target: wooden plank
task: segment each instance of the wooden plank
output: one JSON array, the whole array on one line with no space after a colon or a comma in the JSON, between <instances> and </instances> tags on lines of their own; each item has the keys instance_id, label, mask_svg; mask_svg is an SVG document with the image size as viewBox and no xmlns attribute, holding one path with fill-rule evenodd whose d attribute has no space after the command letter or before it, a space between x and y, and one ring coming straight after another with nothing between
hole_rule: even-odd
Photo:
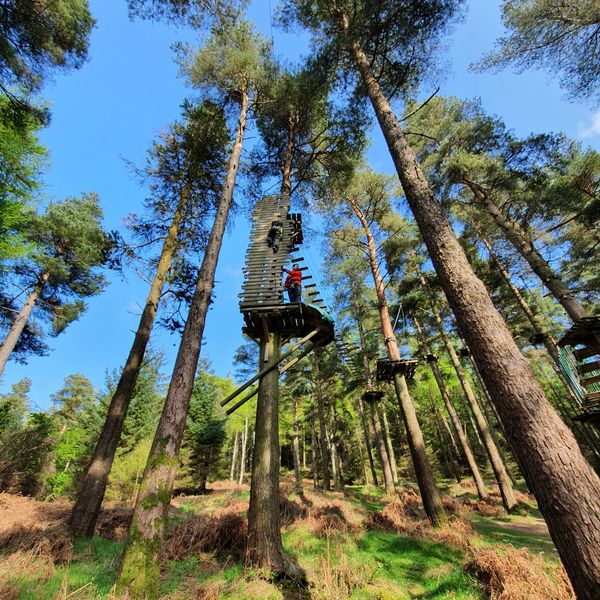
<instances>
[{"instance_id":1,"label":"wooden plank","mask_svg":"<svg viewBox=\"0 0 600 600\"><path fill-rule=\"evenodd\" d=\"M600 350L597 348L589 347L585 347L578 350L574 350L573 352L577 360L579 361L586 358L600 354Z\"/></svg>"},{"instance_id":2,"label":"wooden plank","mask_svg":"<svg viewBox=\"0 0 600 600\"><path fill-rule=\"evenodd\" d=\"M581 380L582 385L586 386L596 383L600 382L600 374L590 377Z\"/></svg>"},{"instance_id":3,"label":"wooden plank","mask_svg":"<svg viewBox=\"0 0 600 600\"><path fill-rule=\"evenodd\" d=\"M598 370L599 372L600 370L600 361L594 361L592 362L586 363L578 365L577 364L577 369L580 374L583 374Z\"/></svg>"}]
</instances>

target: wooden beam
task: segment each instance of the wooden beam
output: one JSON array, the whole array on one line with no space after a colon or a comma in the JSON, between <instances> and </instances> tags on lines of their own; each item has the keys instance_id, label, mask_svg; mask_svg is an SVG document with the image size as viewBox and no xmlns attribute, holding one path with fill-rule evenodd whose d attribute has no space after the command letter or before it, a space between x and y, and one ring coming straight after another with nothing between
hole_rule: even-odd
<instances>
[{"instance_id":1,"label":"wooden beam","mask_svg":"<svg viewBox=\"0 0 600 600\"><path fill-rule=\"evenodd\" d=\"M288 351L281 355L277 363L275 363L263 369L244 384L237 389L223 400L221 401L220 405L224 406L230 402L234 398L258 380L263 377L278 366L285 359L292 354L306 342L315 336L319 331L315 329L303 338L294 344ZM267 319L262 319L264 323Z\"/></svg>"}]
</instances>

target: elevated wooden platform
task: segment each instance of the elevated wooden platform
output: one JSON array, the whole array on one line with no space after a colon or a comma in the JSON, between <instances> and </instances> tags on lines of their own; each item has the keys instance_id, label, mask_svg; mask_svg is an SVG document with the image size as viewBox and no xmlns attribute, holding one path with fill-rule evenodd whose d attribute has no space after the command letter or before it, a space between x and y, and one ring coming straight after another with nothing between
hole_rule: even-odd
<instances>
[{"instance_id":1,"label":"elevated wooden platform","mask_svg":"<svg viewBox=\"0 0 600 600\"><path fill-rule=\"evenodd\" d=\"M398 374L403 375L407 380L411 379L414 375L415 370L418 363L418 359L403 359L394 361L388 358L382 358L377 360L377 373L376 377L378 381L393 381L394 375Z\"/></svg>"},{"instance_id":2,"label":"elevated wooden platform","mask_svg":"<svg viewBox=\"0 0 600 600\"><path fill-rule=\"evenodd\" d=\"M282 344L294 338L303 337L316 329L319 333L312 339L314 346L325 346L334 340L334 323L332 318L318 307L303 303L286 304L246 306L241 309L245 324L242 331L252 339L259 340L264 334L266 328L271 331L278 331L282 338Z\"/></svg>"},{"instance_id":3,"label":"elevated wooden platform","mask_svg":"<svg viewBox=\"0 0 600 600\"><path fill-rule=\"evenodd\" d=\"M366 391L362 396L363 401L370 403L374 403L380 401L384 395L384 391Z\"/></svg>"},{"instance_id":4,"label":"elevated wooden platform","mask_svg":"<svg viewBox=\"0 0 600 600\"><path fill-rule=\"evenodd\" d=\"M558 346L571 346L574 348L580 345L589 346L597 346L600 352L600 317L594 316L592 317L585 317L575 322L572 326L562 337L558 342Z\"/></svg>"}]
</instances>

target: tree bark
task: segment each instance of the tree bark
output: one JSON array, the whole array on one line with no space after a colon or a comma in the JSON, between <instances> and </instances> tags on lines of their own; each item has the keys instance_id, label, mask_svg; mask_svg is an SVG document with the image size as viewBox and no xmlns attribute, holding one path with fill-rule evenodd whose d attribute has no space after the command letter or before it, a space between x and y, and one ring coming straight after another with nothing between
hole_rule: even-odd
<instances>
[{"instance_id":1,"label":"tree bark","mask_svg":"<svg viewBox=\"0 0 600 600\"><path fill-rule=\"evenodd\" d=\"M564 281L553 270L545 259L535 247L531 238L517 222L504 215L497 205L492 200L489 193L473 181L465 179L462 183L471 190L476 199L491 217L546 287L566 311L569 317L574 321L587 316L587 312Z\"/></svg>"},{"instance_id":2,"label":"tree bark","mask_svg":"<svg viewBox=\"0 0 600 600\"><path fill-rule=\"evenodd\" d=\"M236 471L236 462L238 454L238 433L237 429L234 433L234 441L232 453L230 473L230 480L232 483L235 479Z\"/></svg>"},{"instance_id":3,"label":"tree bark","mask_svg":"<svg viewBox=\"0 0 600 600\"><path fill-rule=\"evenodd\" d=\"M243 484L246 467L246 461L248 442L249 424L249 420L246 416L245 421L244 429L242 437L241 450L240 467L239 471L238 484L240 486Z\"/></svg>"},{"instance_id":4,"label":"tree bark","mask_svg":"<svg viewBox=\"0 0 600 600\"><path fill-rule=\"evenodd\" d=\"M248 93L242 90L240 110L235 140L220 201L198 276L196 286L178 351L167 395L140 487L117 579L117 593L127 593L133 598L156 598L158 594L159 572L161 547L165 532L167 515L178 465L179 452L201 348L201 343L208 309L212 294L218 258L232 201L234 187L241 154L249 102Z\"/></svg>"},{"instance_id":5,"label":"tree bark","mask_svg":"<svg viewBox=\"0 0 600 600\"><path fill-rule=\"evenodd\" d=\"M471 349L521 465L528 485L535 495L579 600L594 600L600 593L600 480L583 457L571 432L552 408L536 380L530 365L520 352L482 283L475 275L450 225L425 178L421 168L389 103L372 72L367 57L359 43L348 37L349 20L336 0L330 0L342 34L346 37L359 74L375 111L407 199L447 298Z\"/></svg>"},{"instance_id":6,"label":"tree bark","mask_svg":"<svg viewBox=\"0 0 600 600\"><path fill-rule=\"evenodd\" d=\"M266 570L276 577L284 573L283 550L280 531L279 485L279 474L280 456L278 411L279 389L279 372L275 369L260 379L258 394L255 431L255 444L253 457L248 518L248 557L251 565ZM261 353L260 368L276 363L280 355L281 338L279 332L270 332L261 341Z\"/></svg>"},{"instance_id":7,"label":"tree bark","mask_svg":"<svg viewBox=\"0 0 600 600\"><path fill-rule=\"evenodd\" d=\"M49 272L44 272L39 275L38 281L30 293L25 303L17 316L11 325L10 329L0 347L0 376L3 374L6 364L18 341L32 312L34 306L49 278Z\"/></svg>"},{"instance_id":8,"label":"tree bark","mask_svg":"<svg viewBox=\"0 0 600 600\"><path fill-rule=\"evenodd\" d=\"M490 431L490 427L480 407L474 392L447 333L434 297L433 292L426 282L419 269L418 274L424 290L429 294L432 313L436 322L442 340L465 395L479 434L487 454L499 487L504 507L508 513L515 507L517 503L513 488L507 471Z\"/></svg>"},{"instance_id":9,"label":"tree bark","mask_svg":"<svg viewBox=\"0 0 600 600\"><path fill-rule=\"evenodd\" d=\"M292 397L293 430L292 445L295 476L295 488L297 492L301 492L302 490L301 468L300 459L299 433L298 420L298 414L297 397Z\"/></svg>"},{"instance_id":10,"label":"tree bark","mask_svg":"<svg viewBox=\"0 0 600 600\"><path fill-rule=\"evenodd\" d=\"M394 387L407 434L407 439L415 472L425 511L432 525L437 527L446 521L446 516L440 496L435 484L435 480L429 459L426 452L423 436L412 399L404 376L396 372L394 376ZM400 360L400 354L391 324L383 279L380 273L377 258L375 242L368 222L360 207L349 197L349 203L365 231L370 267L374 282L378 303L378 307L382 332L388 355L391 360Z\"/></svg>"},{"instance_id":11,"label":"tree bark","mask_svg":"<svg viewBox=\"0 0 600 600\"><path fill-rule=\"evenodd\" d=\"M330 491L330 475L329 462L330 460L327 439L324 411L324 406L322 390L322 384L320 376L320 352L317 348L314 353L316 386L317 407L320 431L320 444L323 476L322 487L323 491Z\"/></svg>"},{"instance_id":12,"label":"tree bark","mask_svg":"<svg viewBox=\"0 0 600 600\"><path fill-rule=\"evenodd\" d=\"M450 397L437 362L437 358L434 360L430 360L429 365L433 374L445 406L459 441L477 489L479 497L483 500L487 499L489 496L487 492L468 439ZM418 320L413 316L413 320L424 354L434 356Z\"/></svg>"}]
</instances>

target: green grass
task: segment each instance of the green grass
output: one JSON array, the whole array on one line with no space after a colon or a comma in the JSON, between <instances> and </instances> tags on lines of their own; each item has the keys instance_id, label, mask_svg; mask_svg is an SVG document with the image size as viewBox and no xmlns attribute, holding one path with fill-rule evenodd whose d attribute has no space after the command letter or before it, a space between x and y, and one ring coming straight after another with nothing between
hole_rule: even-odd
<instances>
[{"instance_id":1,"label":"green grass","mask_svg":"<svg viewBox=\"0 0 600 600\"><path fill-rule=\"evenodd\" d=\"M301 598L320 600L337 597L361 600L483 600L479 582L463 571L464 553L441 544L392 533L362 529L358 532L327 536L314 533L307 522L300 521L282 531L284 548L306 571L313 586L303 595L292 589L268 583L241 564L208 555L169 562L167 577L161 581L161 594L169 594L182 590L189 590L191 598L196 596L198 587L218 586L221 600L297 600ZM57 566L54 574L46 582L23 577L17 582L20 589L19 600L52 600L65 588L69 594L83 587L81 594L73 594L74 598L107 599L113 586L123 544L96 537L90 540L75 541L74 558L68 565ZM530 516L483 517L472 513L470 518L474 528L483 538L475 543L493 545L507 542L518 548L525 547L535 553L544 552L549 561L558 561L557 555L549 536L539 528L540 520ZM233 496L228 493L216 493L184 499L178 503L175 520L179 522L194 514L207 515L229 503ZM379 488L347 487L346 509L365 513L381 509L385 504L384 493ZM234 499L247 497L247 491L233 495ZM340 503L340 497L332 497L331 501Z\"/></svg>"},{"instance_id":2,"label":"green grass","mask_svg":"<svg viewBox=\"0 0 600 600\"><path fill-rule=\"evenodd\" d=\"M68 592L73 592L85 586L85 592L94 591L96 595L102 597L108 595L113 585L118 563L122 549L122 544L99 537L95 537L90 540L76 540L74 544L74 556L77 558L67 565L58 566L54 575L44 582L25 580L21 582L19 600L52 600L59 592L65 583Z\"/></svg>"}]
</instances>

